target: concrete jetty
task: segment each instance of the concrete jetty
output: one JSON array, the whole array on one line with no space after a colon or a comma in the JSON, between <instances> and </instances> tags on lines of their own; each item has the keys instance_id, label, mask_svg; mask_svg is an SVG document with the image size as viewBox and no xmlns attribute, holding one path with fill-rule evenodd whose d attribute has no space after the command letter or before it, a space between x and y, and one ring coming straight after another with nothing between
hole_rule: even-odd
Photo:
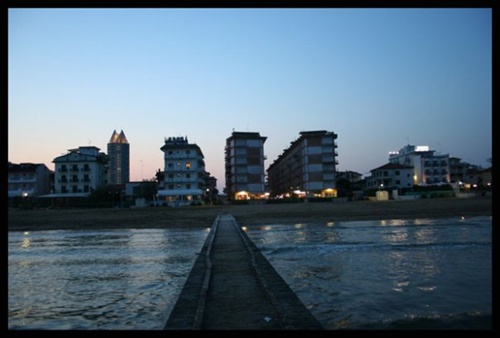
<instances>
[{"instance_id":1,"label":"concrete jetty","mask_svg":"<svg viewBox=\"0 0 500 338\"><path fill-rule=\"evenodd\" d=\"M172 310L165 326L165 330L322 330L323 328L267 260L238 224L231 214L220 214L215 220L205 243Z\"/></svg>"}]
</instances>

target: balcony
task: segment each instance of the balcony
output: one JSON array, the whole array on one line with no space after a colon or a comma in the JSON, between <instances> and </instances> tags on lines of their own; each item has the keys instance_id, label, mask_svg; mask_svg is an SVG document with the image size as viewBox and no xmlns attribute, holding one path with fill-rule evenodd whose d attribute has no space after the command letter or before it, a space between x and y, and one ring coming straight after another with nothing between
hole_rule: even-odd
<instances>
[{"instance_id":1,"label":"balcony","mask_svg":"<svg viewBox=\"0 0 500 338\"><path fill-rule=\"evenodd\" d=\"M8 182L23 183L36 183L37 180L36 177L9 177L8 180Z\"/></svg>"}]
</instances>

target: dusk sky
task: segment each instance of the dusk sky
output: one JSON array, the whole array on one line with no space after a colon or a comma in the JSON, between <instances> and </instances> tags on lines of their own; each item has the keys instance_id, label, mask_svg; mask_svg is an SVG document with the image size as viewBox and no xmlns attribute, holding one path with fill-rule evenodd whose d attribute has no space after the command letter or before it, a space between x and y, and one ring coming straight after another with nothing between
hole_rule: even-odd
<instances>
[{"instance_id":1,"label":"dusk sky","mask_svg":"<svg viewBox=\"0 0 500 338\"><path fill-rule=\"evenodd\" d=\"M304 131L327 130L337 134L338 171L356 171L368 177L370 170L388 163L388 153L408 145L426 145L437 152L485 167L492 165L486 160L492 157L492 9L129 9L8 9L8 161L42 163L54 171L53 159L81 146L93 145L107 153L107 144L114 130L124 132L130 144L130 181L153 178L158 169L164 170L162 146L165 138L183 136L200 147L205 157L206 170L216 177L220 193L224 187L224 145L232 131L258 132L267 139L264 145L265 169Z\"/></svg>"}]
</instances>

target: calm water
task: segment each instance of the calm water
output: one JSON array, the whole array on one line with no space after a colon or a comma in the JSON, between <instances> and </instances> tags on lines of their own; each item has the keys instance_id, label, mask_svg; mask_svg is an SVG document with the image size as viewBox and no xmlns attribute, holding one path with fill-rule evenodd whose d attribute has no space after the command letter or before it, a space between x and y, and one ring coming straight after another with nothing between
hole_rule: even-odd
<instances>
[{"instance_id":1,"label":"calm water","mask_svg":"<svg viewBox=\"0 0 500 338\"><path fill-rule=\"evenodd\" d=\"M268 225L248 232L250 237L326 329L492 329L492 217L477 217L468 219L433 219L345 222L324 224ZM47 329L52 330L73 329L162 330L209 230L178 230L144 229L139 230L87 231L68 231L8 232L8 297L9 329Z\"/></svg>"}]
</instances>

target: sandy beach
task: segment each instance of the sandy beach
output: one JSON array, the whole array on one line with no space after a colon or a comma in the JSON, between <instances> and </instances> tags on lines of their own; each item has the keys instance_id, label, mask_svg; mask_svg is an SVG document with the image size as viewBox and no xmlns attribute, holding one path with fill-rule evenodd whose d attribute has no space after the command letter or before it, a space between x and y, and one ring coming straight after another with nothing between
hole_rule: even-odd
<instances>
[{"instance_id":1,"label":"sandy beach","mask_svg":"<svg viewBox=\"0 0 500 338\"><path fill-rule=\"evenodd\" d=\"M201 228L210 227L219 213L230 213L236 218L240 225L249 227L270 224L289 224L319 222L330 222L364 220L378 220L427 218L492 216L492 197L478 197L465 199L455 198L448 198L405 200L373 201L305 203L246 205L227 205L186 207L176 208L158 207L115 209L59 209L55 210L45 209L26 210L8 209L8 231L24 231L70 229L112 229L135 228L167 228L178 227Z\"/></svg>"}]
</instances>

